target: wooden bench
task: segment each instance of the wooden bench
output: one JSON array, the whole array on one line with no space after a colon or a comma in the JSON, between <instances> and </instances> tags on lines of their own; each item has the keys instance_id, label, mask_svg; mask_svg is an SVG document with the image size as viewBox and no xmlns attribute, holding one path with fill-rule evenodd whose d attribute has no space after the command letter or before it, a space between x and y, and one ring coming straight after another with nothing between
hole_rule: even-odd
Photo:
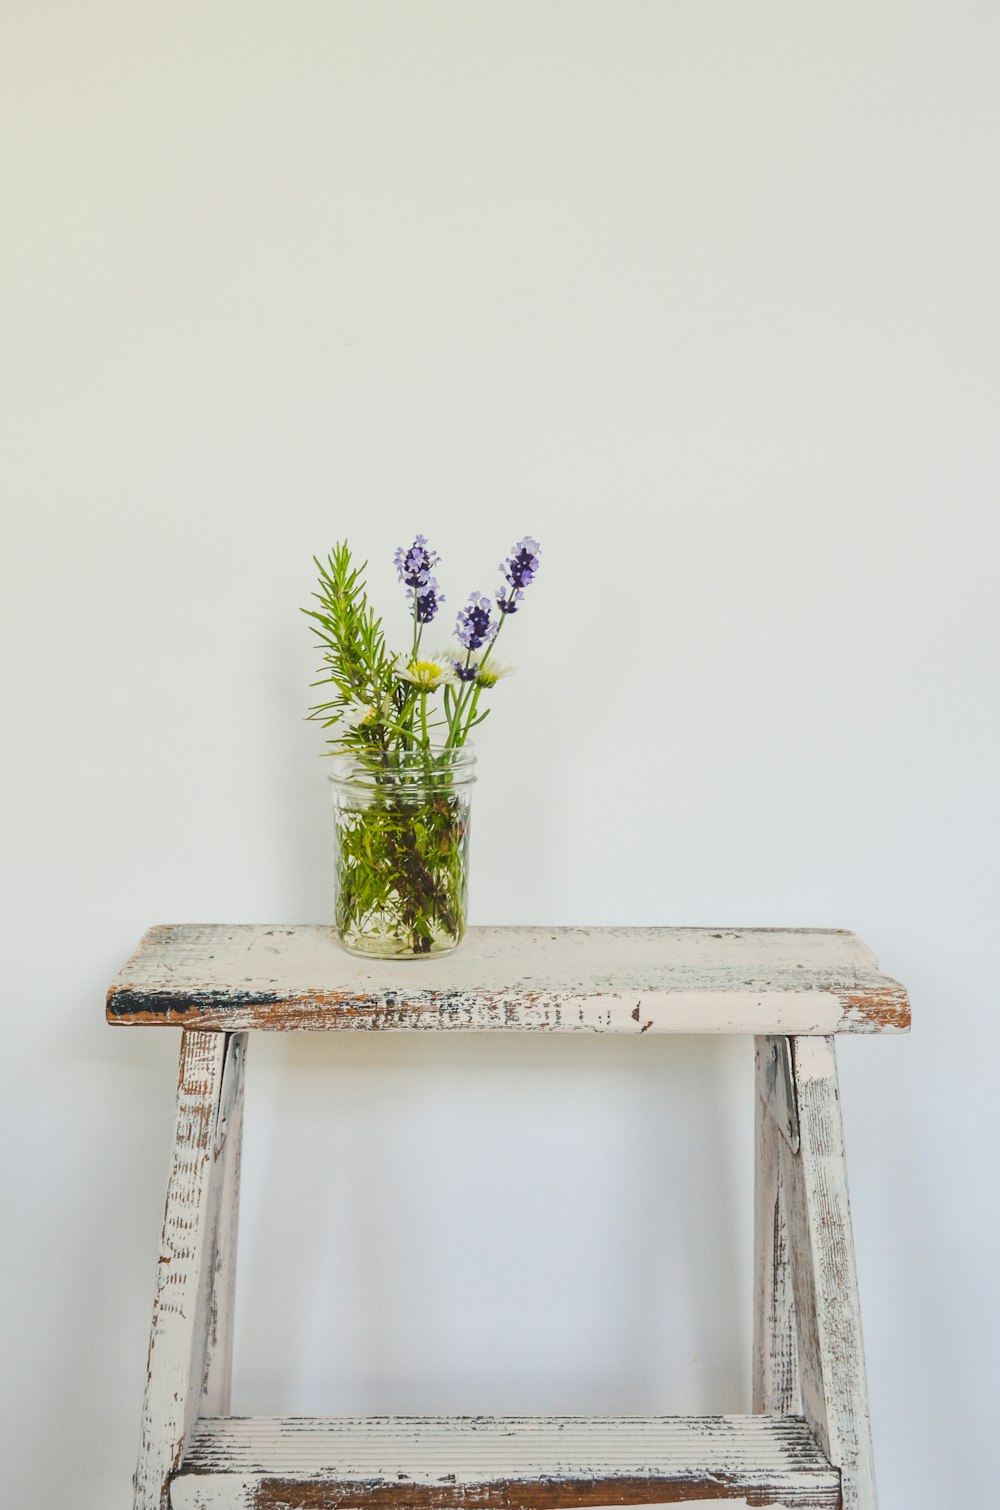
<instances>
[{"instance_id":1,"label":"wooden bench","mask_svg":"<svg viewBox=\"0 0 1000 1510\"><path fill-rule=\"evenodd\" d=\"M328 927L195 925L152 928L108 990L107 1017L112 1024L168 1024L183 1028L174 1136L153 1315L135 1497L136 1510L384 1510L469 1506L514 1510L655 1504L876 1510L870 1429L833 1035L901 1031L909 1026L908 996L853 934L830 930L563 928L477 928L452 957L403 963L359 960L345 953ZM755 1280L752 1414L746 1416L241 1418L229 1415L238 1192L247 1034L251 1030L748 1033L756 1039Z\"/></svg>"}]
</instances>

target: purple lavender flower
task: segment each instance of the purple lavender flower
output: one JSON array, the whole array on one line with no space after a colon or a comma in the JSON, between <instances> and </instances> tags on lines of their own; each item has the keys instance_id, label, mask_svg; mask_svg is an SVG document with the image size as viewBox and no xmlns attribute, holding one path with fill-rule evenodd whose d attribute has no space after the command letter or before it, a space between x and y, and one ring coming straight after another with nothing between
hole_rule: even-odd
<instances>
[{"instance_id":1,"label":"purple lavender flower","mask_svg":"<svg viewBox=\"0 0 1000 1510\"><path fill-rule=\"evenodd\" d=\"M451 663L458 680L462 682L472 682L476 680L479 673L479 661L466 662L454 659Z\"/></svg>"},{"instance_id":2,"label":"purple lavender flower","mask_svg":"<svg viewBox=\"0 0 1000 1510\"><path fill-rule=\"evenodd\" d=\"M496 599L501 614L514 613L523 597L523 589L533 581L539 570L540 546L532 537L523 537L512 549L509 555L500 565L500 569L509 585L507 589L501 588L497 590Z\"/></svg>"},{"instance_id":3,"label":"purple lavender flower","mask_svg":"<svg viewBox=\"0 0 1000 1510\"><path fill-rule=\"evenodd\" d=\"M469 650L478 650L494 633L491 621L492 604L488 598L475 592L470 597L468 604L458 613L456 624L456 638Z\"/></svg>"},{"instance_id":4,"label":"purple lavender flower","mask_svg":"<svg viewBox=\"0 0 1000 1510\"><path fill-rule=\"evenodd\" d=\"M415 616L418 623L423 624L431 622L445 598L436 579L431 577L418 586L411 586L408 590L408 597L412 603L415 594L416 602Z\"/></svg>"},{"instance_id":5,"label":"purple lavender flower","mask_svg":"<svg viewBox=\"0 0 1000 1510\"><path fill-rule=\"evenodd\" d=\"M511 614L517 612L517 604L523 597L523 591L505 589L501 587L496 590L496 601L501 614Z\"/></svg>"},{"instance_id":6,"label":"purple lavender flower","mask_svg":"<svg viewBox=\"0 0 1000 1510\"><path fill-rule=\"evenodd\" d=\"M398 547L394 555L394 561L400 581L405 582L410 589L429 586L431 569L441 560L439 554L429 547L426 536L418 534L409 548Z\"/></svg>"},{"instance_id":7,"label":"purple lavender flower","mask_svg":"<svg viewBox=\"0 0 1000 1510\"><path fill-rule=\"evenodd\" d=\"M521 589L530 584L538 572L539 567L540 545L530 537L523 537L512 549L510 554L500 567L507 581L516 589Z\"/></svg>"}]
</instances>

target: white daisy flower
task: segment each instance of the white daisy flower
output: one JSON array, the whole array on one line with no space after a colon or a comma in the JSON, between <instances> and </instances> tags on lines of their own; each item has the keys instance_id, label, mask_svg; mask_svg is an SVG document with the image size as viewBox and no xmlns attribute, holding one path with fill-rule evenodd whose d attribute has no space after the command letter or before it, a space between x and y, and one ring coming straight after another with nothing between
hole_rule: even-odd
<instances>
[{"instance_id":1,"label":"white daisy flower","mask_svg":"<svg viewBox=\"0 0 1000 1510\"><path fill-rule=\"evenodd\" d=\"M379 720L379 709L373 705L363 703L359 701L351 701L342 710L341 717L352 727L359 727L372 724Z\"/></svg>"},{"instance_id":2,"label":"white daisy flower","mask_svg":"<svg viewBox=\"0 0 1000 1510\"><path fill-rule=\"evenodd\" d=\"M422 691L432 691L443 685L455 683L455 673L451 659L447 655L422 656L412 658L400 655L397 659L395 667L396 675L418 687Z\"/></svg>"},{"instance_id":3,"label":"white daisy flower","mask_svg":"<svg viewBox=\"0 0 1000 1510\"><path fill-rule=\"evenodd\" d=\"M491 656L487 662L478 668L475 680L477 686L485 689L492 688L497 681L513 674L515 668L510 664Z\"/></svg>"}]
</instances>

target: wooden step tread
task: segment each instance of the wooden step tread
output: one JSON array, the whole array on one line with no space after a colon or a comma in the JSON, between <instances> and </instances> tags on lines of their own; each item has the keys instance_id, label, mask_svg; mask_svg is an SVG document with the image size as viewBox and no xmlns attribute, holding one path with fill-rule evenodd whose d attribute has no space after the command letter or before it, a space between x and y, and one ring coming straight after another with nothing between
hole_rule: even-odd
<instances>
[{"instance_id":1,"label":"wooden step tread","mask_svg":"<svg viewBox=\"0 0 1000 1510\"><path fill-rule=\"evenodd\" d=\"M560 1510L564 1507L712 1503L791 1510L836 1510L841 1505L839 1472L824 1458L803 1419L789 1416L627 1417L405 1417L281 1418L247 1417L202 1418L197 1424L182 1465L170 1483L172 1510L332 1510L336 1507L361 1507L365 1510L435 1510L471 1505L489 1510Z\"/></svg>"},{"instance_id":2,"label":"wooden step tread","mask_svg":"<svg viewBox=\"0 0 1000 1510\"><path fill-rule=\"evenodd\" d=\"M456 954L439 959L377 961L354 958L342 949L332 928L318 926L174 925L152 928L109 988L107 1020L121 1024L173 1024L211 1030L273 1029L561 1031L579 1033L734 1033L806 1035L905 1030L909 1023L908 993L897 982L879 972L874 955L854 934L835 930L787 929L473 927Z\"/></svg>"}]
</instances>

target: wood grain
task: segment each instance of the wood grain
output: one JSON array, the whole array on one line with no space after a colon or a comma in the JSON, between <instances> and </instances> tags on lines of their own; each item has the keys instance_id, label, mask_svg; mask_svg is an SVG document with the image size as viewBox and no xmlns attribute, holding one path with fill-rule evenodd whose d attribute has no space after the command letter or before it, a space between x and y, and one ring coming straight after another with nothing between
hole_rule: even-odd
<instances>
[{"instance_id":1,"label":"wood grain","mask_svg":"<svg viewBox=\"0 0 1000 1510\"><path fill-rule=\"evenodd\" d=\"M782 1042L773 1038L758 1038L755 1043L756 1074L754 1230L754 1282L752 1408L756 1413L798 1413L800 1406L796 1325L783 1173L785 1166L781 1145L791 1148L787 1138L787 1105L779 1091L782 1083L773 1070Z\"/></svg>"},{"instance_id":2,"label":"wood grain","mask_svg":"<svg viewBox=\"0 0 1000 1510\"><path fill-rule=\"evenodd\" d=\"M242 1143L245 1070L248 1034L233 1034L226 1057L222 1080L216 1154L220 1167L217 1175L218 1197L214 1212L215 1228L209 1314L200 1408L200 1414L223 1415L230 1410L240 1180Z\"/></svg>"},{"instance_id":3,"label":"wood grain","mask_svg":"<svg viewBox=\"0 0 1000 1510\"><path fill-rule=\"evenodd\" d=\"M779 1151L787 1208L803 1414L830 1460L841 1469L844 1510L876 1510L876 1493L861 1322L834 1045L829 1039L797 1039L792 1046L795 1084L799 1107L801 1146L797 1155L782 1140Z\"/></svg>"},{"instance_id":4,"label":"wood grain","mask_svg":"<svg viewBox=\"0 0 1000 1510\"><path fill-rule=\"evenodd\" d=\"M169 1474L179 1465L201 1398L209 1313L216 1207L221 1092L230 1036L216 1033L185 1032L182 1036L174 1130L151 1331L134 1500L136 1510L167 1510Z\"/></svg>"},{"instance_id":5,"label":"wood grain","mask_svg":"<svg viewBox=\"0 0 1000 1510\"><path fill-rule=\"evenodd\" d=\"M173 1510L222 1510L223 1506L270 1510L294 1506L322 1510L347 1506L377 1510L448 1510L461 1506L517 1510L633 1504L783 1506L790 1510L832 1510L840 1504L839 1479L800 1418L748 1417L489 1418L391 1417L322 1419L302 1418L232 1418L200 1421L172 1490Z\"/></svg>"},{"instance_id":6,"label":"wood grain","mask_svg":"<svg viewBox=\"0 0 1000 1510\"><path fill-rule=\"evenodd\" d=\"M879 972L872 952L851 933L829 930L625 928L473 928L458 952L443 959L380 962L357 959L342 950L332 929L316 926L178 925L152 928L109 989L106 1014L112 1023L181 1025L206 1030L274 1029L529 1031L642 1034L683 1033L820 1034L906 1030L909 1024L908 994L900 984Z\"/></svg>"}]
</instances>

